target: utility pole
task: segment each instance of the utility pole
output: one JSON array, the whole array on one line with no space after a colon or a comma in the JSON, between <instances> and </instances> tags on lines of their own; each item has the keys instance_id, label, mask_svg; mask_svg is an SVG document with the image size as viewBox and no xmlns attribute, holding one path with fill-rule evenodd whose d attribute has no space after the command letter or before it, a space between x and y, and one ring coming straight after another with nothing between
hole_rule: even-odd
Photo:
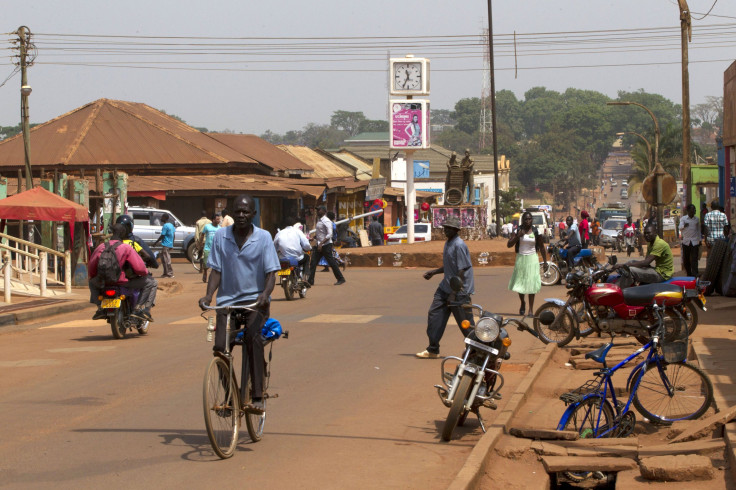
<instances>
[{"instance_id":1,"label":"utility pole","mask_svg":"<svg viewBox=\"0 0 736 490\"><path fill-rule=\"evenodd\" d=\"M682 112L683 110L682 125L683 150L681 170L686 199L685 205L681 206L683 210L688 205L692 203L692 199L690 187L690 153L691 137L690 116L688 54L688 43L691 39L692 33L690 11L686 0L678 0L678 4L680 13L681 31L682 71Z\"/></svg>"},{"instance_id":2,"label":"utility pole","mask_svg":"<svg viewBox=\"0 0 736 490\"><path fill-rule=\"evenodd\" d=\"M21 77L21 116L22 130L24 145L26 190L32 189L32 174L30 160L30 137L29 118L28 97L31 92L31 88L27 82L27 67L33 65L33 60L27 61L29 49L34 47L30 41L31 33L29 28L25 26L20 26L17 31L19 39Z\"/></svg>"},{"instance_id":3,"label":"utility pole","mask_svg":"<svg viewBox=\"0 0 736 490\"><path fill-rule=\"evenodd\" d=\"M489 50L490 58L490 81L491 85L490 90L492 118L492 135L494 174L494 197L496 229L496 236L501 236L501 228L499 212L500 212L499 201L499 178L498 159L497 136L497 122L495 100L495 78L492 19L492 0L488 0L488 22L489 26L488 33Z\"/></svg>"}]
</instances>

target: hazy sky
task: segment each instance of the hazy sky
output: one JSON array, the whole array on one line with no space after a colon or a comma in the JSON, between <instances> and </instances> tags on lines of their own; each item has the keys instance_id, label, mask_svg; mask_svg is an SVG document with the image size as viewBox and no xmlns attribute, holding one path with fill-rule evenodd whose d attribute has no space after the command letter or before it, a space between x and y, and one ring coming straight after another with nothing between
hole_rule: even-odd
<instances>
[{"instance_id":1,"label":"hazy sky","mask_svg":"<svg viewBox=\"0 0 736 490\"><path fill-rule=\"evenodd\" d=\"M31 123L41 123L101 97L141 102L210 129L260 134L269 129L280 134L312 122L325 125L335 110L361 111L371 119L387 119L387 57L411 53L431 59L432 68L430 100L433 108L451 109L460 98L481 96L484 60L479 36L487 24L487 2L483 0L442 1L428 0L315 1L129 0L120 3L103 0L3 2L0 82L13 72L11 42L19 25L29 26L38 49L36 64L29 69ZM676 0L493 0L496 61L496 90L511 89L520 99L530 87L541 86L561 91L569 87L596 90L615 98L617 91L644 89L681 103L681 78L678 6ZM723 72L736 57L736 10L732 0L717 0L710 16L698 21L713 5L713 0L688 0L693 14L693 41L690 47L690 89L692 104L703 102L707 95L723 96ZM0 126L19 123L19 73L0 87ZM517 34L518 75L514 76L513 33Z\"/></svg>"}]
</instances>

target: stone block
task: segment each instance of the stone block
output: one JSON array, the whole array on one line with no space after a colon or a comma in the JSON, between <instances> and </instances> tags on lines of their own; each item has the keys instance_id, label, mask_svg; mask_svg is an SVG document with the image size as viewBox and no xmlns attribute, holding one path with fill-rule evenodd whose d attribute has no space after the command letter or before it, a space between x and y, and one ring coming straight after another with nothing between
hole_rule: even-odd
<instances>
[{"instance_id":1,"label":"stone block","mask_svg":"<svg viewBox=\"0 0 736 490\"><path fill-rule=\"evenodd\" d=\"M658 456L640 459L640 468L641 476L647 480L664 481L682 481L709 480L713 479L715 471L709 457L697 455L677 455L673 456Z\"/></svg>"}]
</instances>

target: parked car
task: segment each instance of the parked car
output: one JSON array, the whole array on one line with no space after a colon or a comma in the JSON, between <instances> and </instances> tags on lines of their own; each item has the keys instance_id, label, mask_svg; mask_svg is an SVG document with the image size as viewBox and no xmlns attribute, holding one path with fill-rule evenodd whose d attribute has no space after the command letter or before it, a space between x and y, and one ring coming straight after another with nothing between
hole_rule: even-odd
<instances>
[{"instance_id":1,"label":"parked car","mask_svg":"<svg viewBox=\"0 0 736 490\"><path fill-rule=\"evenodd\" d=\"M431 226L427 223L414 223L414 238L415 242L420 242L431 241ZM407 243L407 235L408 229L407 225L403 225L392 234L388 236L387 244L390 245L403 243Z\"/></svg>"},{"instance_id":2,"label":"parked car","mask_svg":"<svg viewBox=\"0 0 736 490\"><path fill-rule=\"evenodd\" d=\"M604 222L601 229L601 233L599 238L600 242L600 246L604 247L604 249L611 248L621 252L621 245L618 240L618 235L623 229L624 224L627 222L625 218L610 218Z\"/></svg>"},{"instance_id":3,"label":"parked car","mask_svg":"<svg viewBox=\"0 0 736 490\"><path fill-rule=\"evenodd\" d=\"M622 189L621 192L621 198L627 199L628 197L628 193L627 189Z\"/></svg>"},{"instance_id":4,"label":"parked car","mask_svg":"<svg viewBox=\"0 0 736 490\"><path fill-rule=\"evenodd\" d=\"M142 207L129 207L127 214L133 218L134 226L134 233L138 236L150 246L154 244L160 235L163 224L161 220L162 215L169 214L169 222L173 224L176 228L174 241L174 247L171 252L182 252L191 262L194 253L195 243L194 239L195 233L195 228L190 226L186 226L171 212L163 209Z\"/></svg>"}]
</instances>

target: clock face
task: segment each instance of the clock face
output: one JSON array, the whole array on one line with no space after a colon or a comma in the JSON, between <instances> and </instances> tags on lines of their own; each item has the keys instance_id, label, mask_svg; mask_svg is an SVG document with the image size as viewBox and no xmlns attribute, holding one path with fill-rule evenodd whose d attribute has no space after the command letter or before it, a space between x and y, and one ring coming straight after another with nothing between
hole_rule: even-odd
<instances>
[{"instance_id":1,"label":"clock face","mask_svg":"<svg viewBox=\"0 0 736 490\"><path fill-rule=\"evenodd\" d=\"M394 89L399 91L406 90L420 90L422 86L421 71L421 63L415 62L405 62L403 63L395 63L393 75L394 79L393 83Z\"/></svg>"}]
</instances>

